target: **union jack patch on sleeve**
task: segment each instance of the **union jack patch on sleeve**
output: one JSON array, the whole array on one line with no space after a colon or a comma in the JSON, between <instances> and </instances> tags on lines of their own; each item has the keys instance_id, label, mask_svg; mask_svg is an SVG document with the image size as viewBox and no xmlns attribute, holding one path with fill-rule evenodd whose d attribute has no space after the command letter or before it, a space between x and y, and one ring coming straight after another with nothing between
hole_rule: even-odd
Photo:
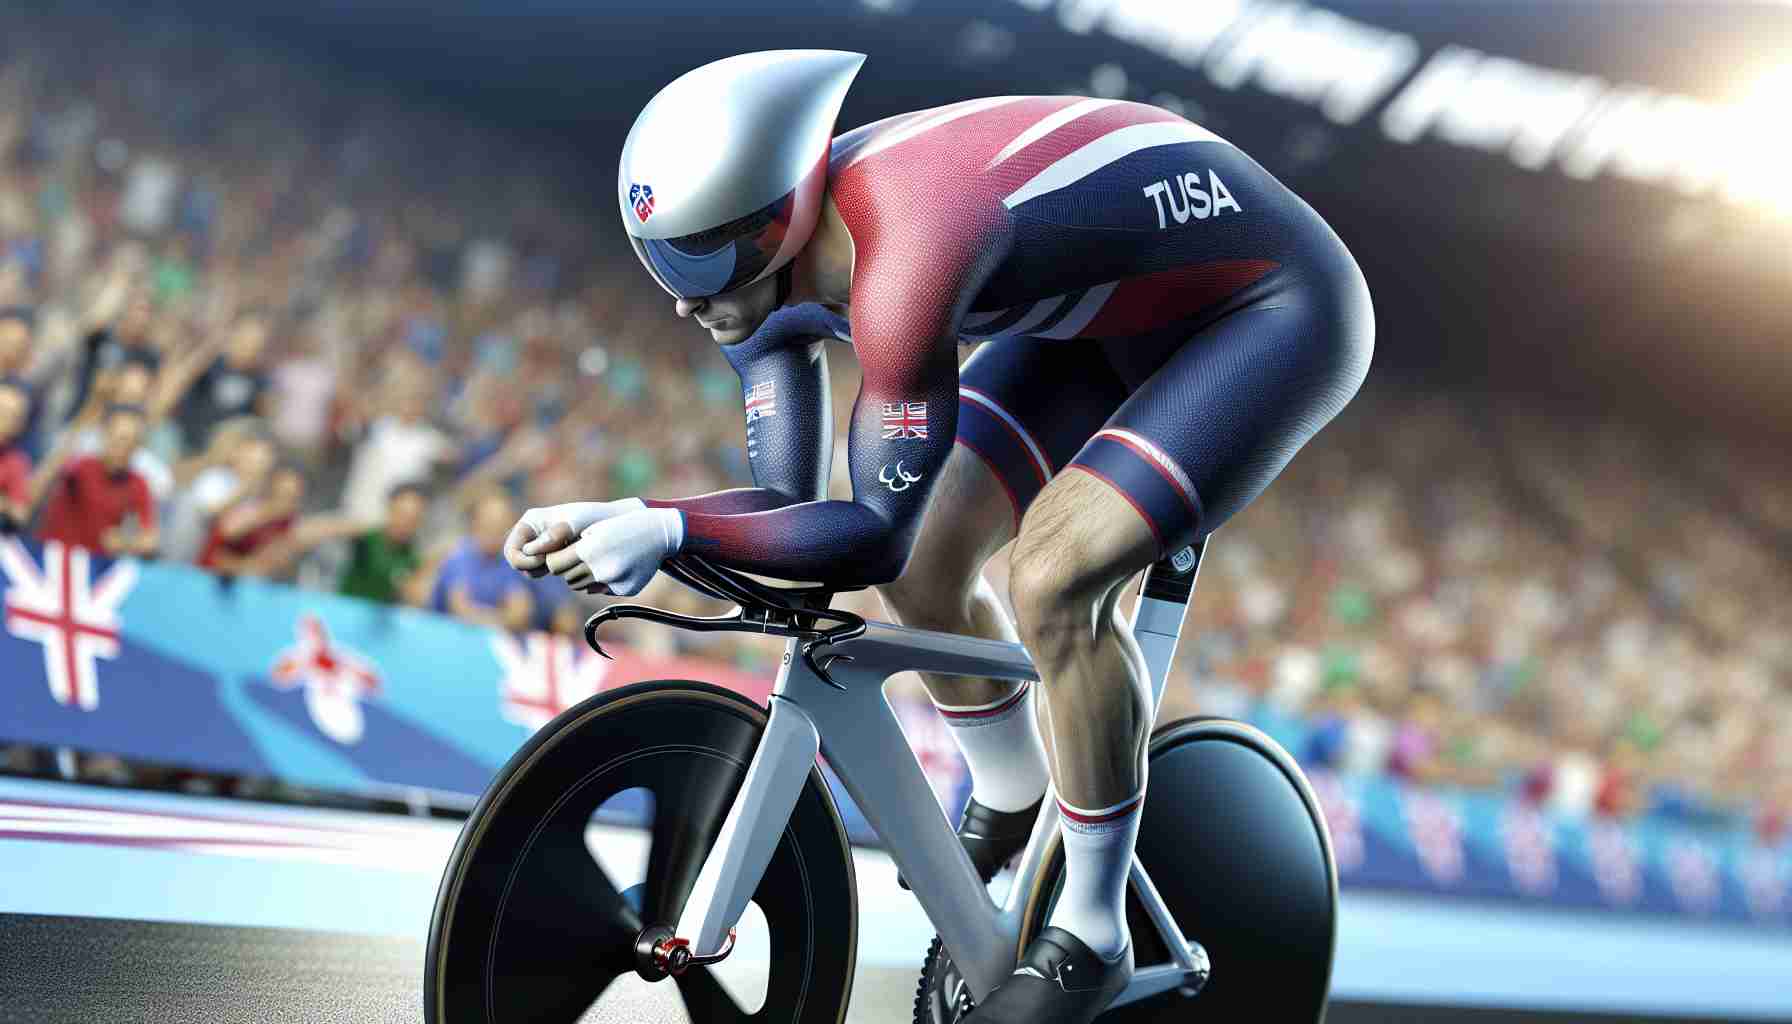
<instances>
[{"instance_id":1,"label":"union jack patch on sleeve","mask_svg":"<svg viewBox=\"0 0 1792 1024\"><path fill-rule=\"evenodd\" d=\"M750 422L756 419L776 414L775 381L767 380L752 385L745 393L745 401L746 419Z\"/></svg>"},{"instance_id":2,"label":"union jack patch on sleeve","mask_svg":"<svg viewBox=\"0 0 1792 1024\"><path fill-rule=\"evenodd\" d=\"M927 402L907 402L884 403L882 414L882 439L929 439L929 430L927 420Z\"/></svg>"}]
</instances>

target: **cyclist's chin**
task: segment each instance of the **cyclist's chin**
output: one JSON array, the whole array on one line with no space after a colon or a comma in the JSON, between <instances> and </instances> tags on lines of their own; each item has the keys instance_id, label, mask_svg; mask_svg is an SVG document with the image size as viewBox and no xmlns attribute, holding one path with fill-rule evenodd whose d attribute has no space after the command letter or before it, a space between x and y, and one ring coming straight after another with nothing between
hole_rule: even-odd
<instances>
[{"instance_id":1,"label":"cyclist's chin","mask_svg":"<svg viewBox=\"0 0 1792 1024\"><path fill-rule=\"evenodd\" d=\"M726 345L738 343L747 340L755 331L758 325L734 318L717 327L706 328L717 344Z\"/></svg>"}]
</instances>

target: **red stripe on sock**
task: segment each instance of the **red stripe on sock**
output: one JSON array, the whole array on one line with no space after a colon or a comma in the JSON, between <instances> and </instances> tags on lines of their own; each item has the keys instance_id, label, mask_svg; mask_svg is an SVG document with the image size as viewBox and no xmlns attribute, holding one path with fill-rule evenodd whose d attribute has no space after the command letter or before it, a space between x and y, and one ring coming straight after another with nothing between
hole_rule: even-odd
<instances>
[{"instance_id":1,"label":"red stripe on sock","mask_svg":"<svg viewBox=\"0 0 1792 1024\"><path fill-rule=\"evenodd\" d=\"M1017 705L1028 693L1031 682L1023 684L1015 694L993 707L975 710L949 710L945 708L939 708L940 714L949 719L973 719L991 717L1001 714Z\"/></svg>"},{"instance_id":2,"label":"red stripe on sock","mask_svg":"<svg viewBox=\"0 0 1792 1024\"><path fill-rule=\"evenodd\" d=\"M1089 815L1078 811L1059 801L1060 814L1075 822L1085 825L1098 825L1112 822L1128 816L1138 809L1143 799L1142 795L1135 798L1116 810L1098 815Z\"/></svg>"}]
</instances>

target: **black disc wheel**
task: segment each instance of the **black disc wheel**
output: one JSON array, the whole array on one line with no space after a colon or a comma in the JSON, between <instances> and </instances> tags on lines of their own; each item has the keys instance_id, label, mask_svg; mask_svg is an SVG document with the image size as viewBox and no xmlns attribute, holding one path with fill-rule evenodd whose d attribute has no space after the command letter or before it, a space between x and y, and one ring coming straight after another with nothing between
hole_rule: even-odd
<instances>
[{"instance_id":1,"label":"black disc wheel","mask_svg":"<svg viewBox=\"0 0 1792 1024\"><path fill-rule=\"evenodd\" d=\"M501 770L465 825L444 873L431 922L425 973L425 1018L428 1024L569 1024L582 1020L688 1020L695 1024L750 1022L840 1024L850 995L856 952L856 891L848 838L819 769L813 770L740 927L743 936L729 960L650 983L637 974L636 941L649 926L675 925L742 780L767 720L764 709L740 695L700 682L664 681L621 688L584 701L540 729ZM598 847L645 847L645 856L596 854L588 841L597 811L623 805L652 808L647 835L618 831Z\"/></svg>"},{"instance_id":2,"label":"black disc wheel","mask_svg":"<svg viewBox=\"0 0 1792 1024\"><path fill-rule=\"evenodd\" d=\"M1197 1020L1311 1022L1322 1019L1329 989L1336 925L1336 872L1328 833L1317 802L1292 756L1252 726L1221 719L1195 718L1160 726L1149 747L1150 775L1138 842L1138 856L1184 936L1203 947L1212 973L1199 992L1175 990L1110 1010L1099 1018L1105 1024L1167 1024ZM952 964L936 940L924 967L916 1008L916 1024L956 1024L971 1005ZM1021 938L1022 949L1046 924L1062 881L1062 849L1055 841L1029 898ZM1169 963L1172 957L1135 894L1128 894L1128 918L1138 968Z\"/></svg>"}]
</instances>

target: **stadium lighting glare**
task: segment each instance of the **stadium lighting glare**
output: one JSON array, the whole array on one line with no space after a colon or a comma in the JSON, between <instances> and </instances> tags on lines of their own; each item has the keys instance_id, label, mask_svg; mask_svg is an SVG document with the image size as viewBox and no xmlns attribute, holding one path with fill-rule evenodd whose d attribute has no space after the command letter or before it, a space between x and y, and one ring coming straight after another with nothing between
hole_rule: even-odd
<instances>
[{"instance_id":1,"label":"stadium lighting glare","mask_svg":"<svg viewBox=\"0 0 1792 1024\"><path fill-rule=\"evenodd\" d=\"M1755 113L1784 112L1792 102L1792 63L1787 63L1769 69L1758 77L1744 94L1740 105Z\"/></svg>"},{"instance_id":2,"label":"stadium lighting glare","mask_svg":"<svg viewBox=\"0 0 1792 1024\"><path fill-rule=\"evenodd\" d=\"M1785 63L1768 69L1754 80L1732 108L1739 131L1748 133L1752 144L1745 147L1743 156L1754 163L1756 172L1762 176L1760 199L1783 215L1792 215L1792 190L1779 182L1780 170L1792 161L1792 135L1770 126L1783 124L1787 109L1792 107L1792 63Z\"/></svg>"}]
</instances>

